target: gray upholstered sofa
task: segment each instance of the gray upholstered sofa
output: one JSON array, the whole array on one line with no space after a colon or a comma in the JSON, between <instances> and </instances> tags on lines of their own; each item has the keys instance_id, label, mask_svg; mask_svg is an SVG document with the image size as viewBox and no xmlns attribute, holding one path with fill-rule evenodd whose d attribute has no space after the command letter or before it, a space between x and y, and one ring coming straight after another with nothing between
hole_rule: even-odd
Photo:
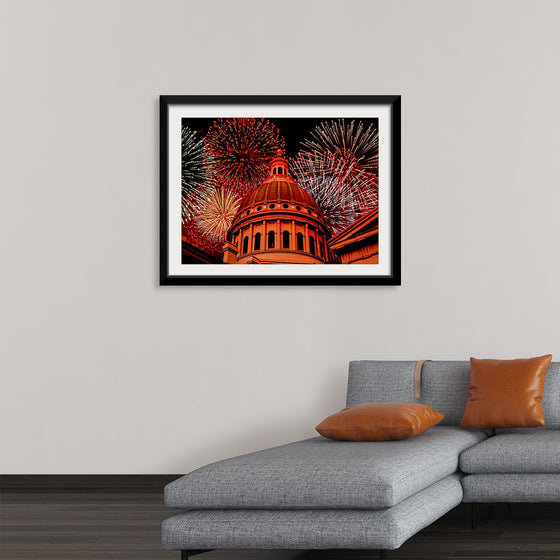
<instances>
[{"instance_id":1,"label":"gray upholstered sofa","mask_svg":"<svg viewBox=\"0 0 560 560\"><path fill-rule=\"evenodd\" d=\"M421 402L446 415L441 423L421 435L407 440L384 442L342 442L318 437L218 462L201 468L169 484L164 491L167 506L187 511L163 521L162 539L164 548L182 550L182 558L210 549L367 549L383 551L397 548L413 535L462 502L560 502L560 363L552 363L546 376L543 404L546 426L542 428L492 431L470 430L459 427L467 398L470 374L469 362L431 361L422 366L420 399L415 399L414 371L416 362L357 361L350 364L346 405L370 402Z\"/></svg>"}]
</instances>

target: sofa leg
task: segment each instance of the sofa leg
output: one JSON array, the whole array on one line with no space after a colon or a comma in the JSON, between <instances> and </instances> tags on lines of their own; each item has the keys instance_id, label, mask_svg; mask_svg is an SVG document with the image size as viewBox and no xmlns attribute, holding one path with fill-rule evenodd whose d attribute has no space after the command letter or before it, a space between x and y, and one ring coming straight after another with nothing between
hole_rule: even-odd
<instances>
[{"instance_id":1,"label":"sofa leg","mask_svg":"<svg viewBox=\"0 0 560 560\"><path fill-rule=\"evenodd\" d=\"M195 555L205 553L205 552L209 552L211 550L181 550L181 560L187 560L191 557Z\"/></svg>"},{"instance_id":2,"label":"sofa leg","mask_svg":"<svg viewBox=\"0 0 560 560\"><path fill-rule=\"evenodd\" d=\"M471 507L471 528L473 531L477 530L477 504L472 502Z\"/></svg>"},{"instance_id":3,"label":"sofa leg","mask_svg":"<svg viewBox=\"0 0 560 560\"><path fill-rule=\"evenodd\" d=\"M380 550L379 552L379 556L380 560L386 560L387 558L387 551L385 550Z\"/></svg>"}]
</instances>

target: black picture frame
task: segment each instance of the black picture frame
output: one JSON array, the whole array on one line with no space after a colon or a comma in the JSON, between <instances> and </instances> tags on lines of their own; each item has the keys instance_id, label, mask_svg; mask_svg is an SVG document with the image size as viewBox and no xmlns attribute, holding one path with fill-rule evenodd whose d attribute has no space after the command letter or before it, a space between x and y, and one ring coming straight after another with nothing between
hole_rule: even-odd
<instances>
[{"instance_id":1,"label":"black picture frame","mask_svg":"<svg viewBox=\"0 0 560 560\"><path fill-rule=\"evenodd\" d=\"M160 286L183 285L346 285L401 286L401 95L319 96L201 96L161 95L160 100L160 280ZM352 274L352 268L365 266L360 264L341 265L349 268L344 274L336 273L317 275L303 274L262 276L256 273L260 267L243 265L247 273L233 275L225 274L215 275L211 271L195 275L170 271L170 221L169 202L172 187L180 189L180 185L170 185L170 117L171 110L187 107L185 116L189 116L189 109L199 106L216 107L225 105L246 108L253 106L280 106L295 107L330 106L351 107L368 106L385 109L389 117L390 140L388 154L390 174L390 183L387 191L390 196L390 214L387 221L390 251L388 273L365 275ZM205 268L228 266L221 264L214 264ZM330 267L331 263L314 266ZM289 265L272 265L277 266L293 266Z\"/></svg>"}]
</instances>

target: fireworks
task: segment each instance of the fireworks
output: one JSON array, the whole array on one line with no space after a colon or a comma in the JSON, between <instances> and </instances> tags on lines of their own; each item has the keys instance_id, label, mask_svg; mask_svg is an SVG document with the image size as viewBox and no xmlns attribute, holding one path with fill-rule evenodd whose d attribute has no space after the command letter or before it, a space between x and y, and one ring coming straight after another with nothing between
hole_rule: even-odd
<instances>
[{"instance_id":1,"label":"fireworks","mask_svg":"<svg viewBox=\"0 0 560 560\"><path fill-rule=\"evenodd\" d=\"M315 152L329 154L334 164L343 172L348 172L352 173L358 170L377 176L378 172L378 131L371 123L366 130L361 120L357 122L353 120L348 124L344 119L336 121L324 122L317 126L311 134L312 140L303 140L304 151L311 153Z\"/></svg>"},{"instance_id":2,"label":"fireworks","mask_svg":"<svg viewBox=\"0 0 560 560\"><path fill-rule=\"evenodd\" d=\"M328 222L332 231L336 234L352 223L362 214L376 207L378 202L377 197L378 193L376 176L365 172L355 165L349 166L325 153L314 152L312 153L300 152L296 158L292 159L290 166L290 171L300 186L308 191L317 203Z\"/></svg>"},{"instance_id":3,"label":"fireworks","mask_svg":"<svg viewBox=\"0 0 560 560\"><path fill-rule=\"evenodd\" d=\"M223 256L223 243L215 242L209 240L198 226L194 218L183 222L182 227L182 234L187 240L187 241L210 255L220 258Z\"/></svg>"},{"instance_id":4,"label":"fireworks","mask_svg":"<svg viewBox=\"0 0 560 560\"><path fill-rule=\"evenodd\" d=\"M378 203L378 133L372 124L366 130L362 122L340 120L320 123L311 134L311 139L302 141L303 149L291 163L292 172L299 185L306 189L316 201L327 219L334 233L339 232L358 218L362 214L376 207Z\"/></svg>"},{"instance_id":5,"label":"fireworks","mask_svg":"<svg viewBox=\"0 0 560 560\"><path fill-rule=\"evenodd\" d=\"M276 149L284 149L284 140L280 135L278 128L266 119L245 118L217 119L207 133L204 143L204 156L206 164L211 167L220 181L230 188L242 193L259 186L268 174L268 165L271 158L276 154Z\"/></svg>"},{"instance_id":6,"label":"fireworks","mask_svg":"<svg viewBox=\"0 0 560 560\"><path fill-rule=\"evenodd\" d=\"M196 224L208 239L212 242L225 242L227 232L232 223L241 202L241 197L235 192L214 183L207 188L201 198L196 209Z\"/></svg>"},{"instance_id":7,"label":"fireworks","mask_svg":"<svg viewBox=\"0 0 560 560\"><path fill-rule=\"evenodd\" d=\"M182 182L181 186L182 206L182 217L184 223L194 217L194 211L200 199L200 190L207 178L207 172L204 164L203 153L204 140L198 138L196 132L183 125L182 132Z\"/></svg>"}]
</instances>

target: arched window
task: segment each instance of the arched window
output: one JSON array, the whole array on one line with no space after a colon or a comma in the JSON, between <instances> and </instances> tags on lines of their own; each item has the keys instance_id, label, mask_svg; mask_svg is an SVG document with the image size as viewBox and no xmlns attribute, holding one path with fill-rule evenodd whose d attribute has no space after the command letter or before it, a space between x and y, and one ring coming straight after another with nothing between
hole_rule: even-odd
<instances>
[{"instance_id":1,"label":"arched window","mask_svg":"<svg viewBox=\"0 0 560 560\"><path fill-rule=\"evenodd\" d=\"M248 236L245 236L243 240L243 244L242 253L247 253L248 251L248 244L249 240Z\"/></svg>"},{"instance_id":2,"label":"arched window","mask_svg":"<svg viewBox=\"0 0 560 560\"><path fill-rule=\"evenodd\" d=\"M270 231L268 234L268 248L271 249L275 248L275 233L274 231Z\"/></svg>"},{"instance_id":3,"label":"arched window","mask_svg":"<svg viewBox=\"0 0 560 560\"><path fill-rule=\"evenodd\" d=\"M282 245L284 249L289 249L290 247L290 236L289 231L285 230L282 235Z\"/></svg>"},{"instance_id":4,"label":"arched window","mask_svg":"<svg viewBox=\"0 0 560 560\"><path fill-rule=\"evenodd\" d=\"M256 251L260 250L261 242L261 233L256 233L254 237L254 251Z\"/></svg>"},{"instance_id":5,"label":"arched window","mask_svg":"<svg viewBox=\"0 0 560 560\"><path fill-rule=\"evenodd\" d=\"M303 235L301 232L298 232L296 237L297 241L297 250L302 251L304 250Z\"/></svg>"},{"instance_id":6,"label":"arched window","mask_svg":"<svg viewBox=\"0 0 560 560\"><path fill-rule=\"evenodd\" d=\"M310 236L309 241L310 246L310 250L311 254L315 255L315 240L314 238Z\"/></svg>"}]
</instances>

